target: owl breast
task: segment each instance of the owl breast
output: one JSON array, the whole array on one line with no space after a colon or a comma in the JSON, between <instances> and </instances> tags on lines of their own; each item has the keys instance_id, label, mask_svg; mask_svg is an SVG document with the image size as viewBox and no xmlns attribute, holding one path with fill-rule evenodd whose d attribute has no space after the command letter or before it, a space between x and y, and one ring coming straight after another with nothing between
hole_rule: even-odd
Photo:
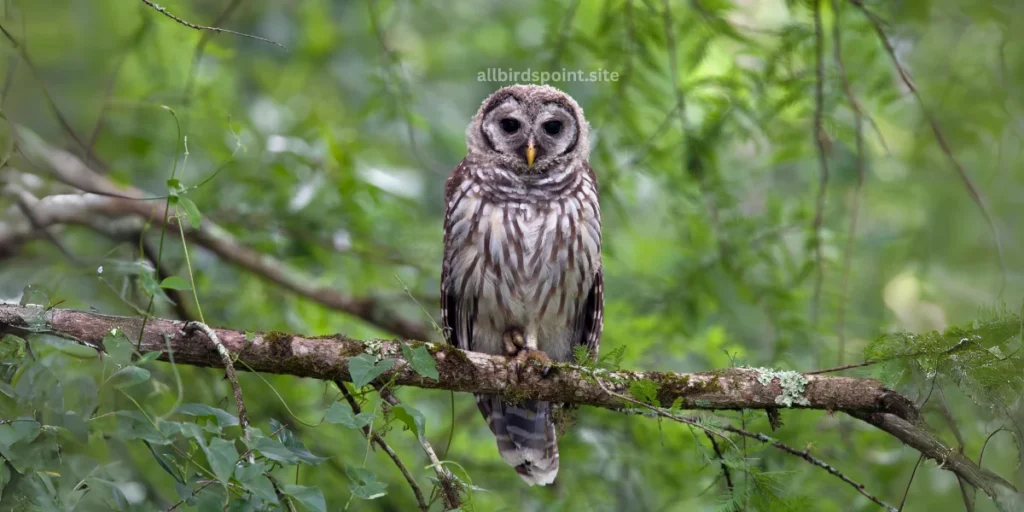
<instances>
[{"instance_id":1,"label":"owl breast","mask_svg":"<svg viewBox=\"0 0 1024 512\"><path fill-rule=\"evenodd\" d=\"M518 328L524 333L528 345L543 350L554 360L571 360L574 332L578 327L579 312L600 267L600 213L597 208L596 185L587 173L568 168L529 182L522 182L516 176L475 172L463 182L451 205L450 276L452 289L465 290L460 295L466 301L475 301L476 314L471 337L473 350L491 353L502 353L501 336L507 329Z\"/></svg>"}]
</instances>

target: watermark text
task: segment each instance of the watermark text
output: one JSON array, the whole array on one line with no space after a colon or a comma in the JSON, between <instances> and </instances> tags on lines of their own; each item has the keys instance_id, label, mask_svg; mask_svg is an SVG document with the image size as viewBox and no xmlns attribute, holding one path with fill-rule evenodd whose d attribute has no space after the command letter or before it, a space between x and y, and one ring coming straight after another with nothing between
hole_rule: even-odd
<instances>
[{"instance_id":1,"label":"watermark text","mask_svg":"<svg viewBox=\"0 0 1024 512\"><path fill-rule=\"evenodd\" d=\"M481 82L530 83L569 82L604 82L609 81L614 82L619 80L620 76L618 72L600 69L590 71L580 70L570 70L564 69L553 71L543 71L527 69L523 70L515 70L511 68L488 68L478 73L477 80Z\"/></svg>"}]
</instances>

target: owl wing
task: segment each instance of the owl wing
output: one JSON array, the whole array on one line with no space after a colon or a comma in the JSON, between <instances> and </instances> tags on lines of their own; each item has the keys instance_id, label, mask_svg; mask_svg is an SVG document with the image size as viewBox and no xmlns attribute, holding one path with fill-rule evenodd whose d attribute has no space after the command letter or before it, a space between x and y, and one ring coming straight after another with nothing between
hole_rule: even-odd
<instances>
[{"instance_id":1,"label":"owl wing","mask_svg":"<svg viewBox=\"0 0 1024 512\"><path fill-rule=\"evenodd\" d=\"M597 360L601 336L603 328L603 270L598 270L595 276L594 282L578 314L575 332L575 344L585 346L592 360Z\"/></svg>"},{"instance_id":2,"label":"owl wing","mask_svg":"<svg viewBox=\"0 0 1024 512\"><path fill-rule=\"evenodd\" d=\"M591 358L596 361L603 329L603 266L598 265L593 283L582 306L577 314L576 325L574 332L574 341L576 345L581 345L586 347ZM594 210L598 215L598 220L600 224L600 210L597 195L597 179L591 167L585 163L585 170L589 178L593 182L595 195L592 199ZM600 262L600 248L598 260Z\"/></svg>"},{"instance_id":3,"label":"owl wing","mask_svg":"<svg viewBox=\"0 0 1024 512\"><path fill-rule=\"evenodd\" d=\"M461 199L461 185L467 177L467 165L464 159L455 169L446 182L445 189L445 198L446 210L444 222L444 253L442 265L441 288L441 304L442 326L446 340L452 345L463 350L471 350L475 303L471 301L464 301L455 284L451 282L454 234L455 224L460 220L456 214L458 205Z\"/></svg>"}]
</instances>

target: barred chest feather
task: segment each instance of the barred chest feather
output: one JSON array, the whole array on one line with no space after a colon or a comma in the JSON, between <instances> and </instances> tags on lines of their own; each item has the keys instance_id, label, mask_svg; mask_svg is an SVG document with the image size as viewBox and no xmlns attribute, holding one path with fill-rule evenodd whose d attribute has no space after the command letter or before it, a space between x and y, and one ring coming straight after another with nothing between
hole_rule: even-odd
<instances>
[{"instance_id":1,"label":"barred chest feather","mask_svg":"<svg viewBox=\"0 0 1024 512\"><path fill-rule=\"evenodd\" d=\"M473 350L491 353L502 353L501 336L509 328L521 328L529 346L543 350L554 360L571 360L573 332L581 328L579 312L601 265L600 215L596 184L591 174L580 162L538 177L522 178L502 169L469 169L450 198L449 210L449 286L467 301L477 301L472 334Z\"/></svg>"}]
</instances>

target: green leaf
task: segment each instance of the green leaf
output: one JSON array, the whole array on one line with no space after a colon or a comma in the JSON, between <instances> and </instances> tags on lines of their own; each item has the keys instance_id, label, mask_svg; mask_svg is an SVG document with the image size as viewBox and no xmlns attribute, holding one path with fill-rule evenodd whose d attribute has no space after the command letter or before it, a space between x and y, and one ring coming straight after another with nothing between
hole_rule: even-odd
<instances>
[{"instance_id":1,"label":"green leaf","mask_svg":"<svg viewBox=\"0 0 1024 512\"><path fill-rule=\"evenodd\" d=\"M183 196L178 197L178 203L184 210L193 228L198 229L201 223L201 214L194 202Z\"/></svg>"},{"instance_id":2,"label":"green leaf","mask_svg":"<svg viewBox=\"0 0 1024 512\"><path fill-rule=\"evenodd\" d=\"M143 441L143 442L159 465L163 470L174 478L177 483L184 484L184 482L177 470L171 463L167 461L167 457L156 450L152 444L147 441Z\"/></svg>"},{"instance_id":3,"label":"green leaf","mask_svg":"<svg viewBox=\"0 0 1024 512\"><path fill-rule=\"evenodd\" d=\"M376 362L374 356L367 354L362 354L349 360L349 371L353 384L358 388L363 387L392 367L395 361L394 359L386 359Z\"/></svg>"},{"instance_id":4,"label":"green leaf","mask_svg":"<svg viewBox=\"0 0 1024 512\"><path fill-rule=\"evenodd\" d=\"M419 410L407 404L402 403L392 409L395 417L407 425L420 440L425 434L425 417Z\"/></svg>"},{"instance_id":5,"label":"green leaf","mask_svg":"<svg viewBox=\"0 0 1024 512\"><path fill-rule=\"evenodd\" d=\"M212 407L206 404L190 403L181 406L173 412L198 417L205 417L214 418L218 426L223 427L234 426L239 424L238 417L222 409Z\"/></svg>"},{"instance_id":6,"label":"green leaf","mask_svg":"<svg viewBox=\"0 0 1024 512\"><path fill-rule=\"evenodd\" d=\"M436 362L425 346L421 345L413 349L410 345L402 344L401 349L405 358L411 365L416 373L434 380L438 380L439 376L436 366Z\"/></svg>"},{"instance_id":7,"label":"green leaf","mask_svg":"<svg viewBox=\"0 0 1024 512\"><path fill-rule=\"evenodd\" d=\"M191 289L187 281L182 278L178 276L169 276L160 282L160 287L165 289L180 290L187 290Z\"/></svg>"},{"instance_id":8,"label":"green leaf","mask_svg":"<svg viewBox=\"0 0 1024 512\"><path fill-rule=\"evenodd\" d=\"M301 459L291 450L280 442L268 437L260 437L253 442L253 449L257 451L265 457L272 460L286 464L297 464Z\"/></svg>"},{"instance_id":9,"label":"green leaf","mask_svg":"<svg viewBox=\"0 0 1024 512\"><path fill-rule=\"evenodd\" d=\"M325 414L324 421L334 424L340 424L350 429L361 428L371 424L375 416L373 412L369 411L362 412L357 415L353 413L353 410L346 404L339 402L334 402Z\"/></svg>"},{"instance_id":10,"label":"green leaf","mask_svg":"<svg viewBox=\"0 0 1024 512\"><path fill-rule=\"evenodd\" d=\"M108 360L121 365L128 365L132 364L132 355L134 351L134 345L125 335L121 329L115 329L105 335L102 341L102 345Z\"/></svg>"},{"instance_id":11,"label":"green leaf","mask_svg":"<svg viewBox=\"0 0 1024 512\"><path fill-rule=\"evenodd\" d=\"M206 449L207 457L209 461L211 468L219 481L225 486L233 473L235 465L238 459L238 455L233 442L215 436L211 441Z\"/></svg>"},{"instance_id":12,"label":"green leaf","mask_svg":"<svg viewBox=\"0 0 1024 512\"><path fill-rule=\"evenodd\" d=\"M4 488L8 484L11 479L12 474L7 464L0 464L0 495L2 497Z\"/></svg>"},{"instance_id":13,"label":"green leaf","mask_svg":"<svg viewBox=\"0 0 1024 512\"><path fill-rule=\"evenodd\" d=\"M236 469L235 477L243 486L247 491L269 503L278 504L277 495L270 480L263 474L265 465L258 463L257 464Z\"/></svg>"},{"instance_id":14,"label":"green leaf","mask_svg":"<svg viewBox=\"0 0 1024 512\"><path fill-rule=\"evenodd\" d=\"M247 491L269 503L275 504L278 503L278 498L269 479L263 474L267 469L265 464L257 462L250 465L238 466L235 470L235 477Z\"/></svg>"},{"instance_id":15,"label":"green leaf","mask_svg":"<svg viewBox=\"0 0 1024 512\"><path fill-rule=\"evenodd\" d=\"M295 485L283 485L282 490L285 494L290 496L310 510L320 512L326 512L326 503L323 494L318 488Z\"/></svg>"},{"instance_id":16,"label":"green leaf","mask_svg":"<svg viewBox=\"0 0 1024 512\"><path fill-rule=\"evenodd\" d=\"M0 425L0 449L5 449L18 442L24 440L30 442L36 438L40 432L40 424L35 420L28 418L19 418L7 423Z\"/></svg>"},{"instance_id":17,"label":"green leaf","mask_svg":"<svg viewBox=\"0 0 1024 512\"><path fill-rule=\"evenodd\" d=\"M139 439L148 441L154 444L166 445L170 443L171 439L164 435L156 428L138 410L124 411L115 411L113 415L117 420L117 424L113 434L117 439L125 441Z\"/></svg>"},{"instance_id":18,"label":"green leaf","mask_svg":"<svg viewBox=\"0 0 1024 512\"><path fill-rule=\"evenodd\" d=\"M387 483L378 482L375 474L365 469L354 466L346 463L345 467L346 473L351 481L349 488L353 495L362 499L370 500L378 498L386 495Z\"/></svg>"},{"instance_id":19,"label":"green leaf","mask_svg":"<svg viewBox=\"0 0 1024 512\"><path fill-rule=\"evenodd\" d=\"M41 306L45 306L49 304L50 300L46 292L42 290L39 286L30 284L24 287L19 305L23 307L32 305Z\"/></svg>"},{"instance_id":20,"label":"green leaf","mask_svg":"<svg viewBox=\"0 0 1024 512\"><path fill-rule=\"evenodd\" d=\"M148 363L155 361L159 358L162 353L161 351L152 351L145 354L134 363L139 366Z\"/></svg>"},{"instance_id":21,"label":"green leaf","mask_svg":"<svg viewBox=\"0 0 1024 512\"><path fill-rule=\"evenodd\" d=\"M126 366L109 377L108 382L116 388L125 388L139 384L149 380L151 374L148 370L134 366Z\"/></svg>"},{"instance_id":22,"label":"green leaf","mask_svg":"<svg viewBox=\"0 0 1024 512\"><path fill-rule=\"evenodd\" d=\"M295 437L294 433L285 427L275 419L270 419L270 431L277 432L276 436L280 442L300 458L302 462L311 465L317 465L328 459L325 457L321 457L313 454L307 449L302 441Z\"/></svg>"},{"instance_id":23,"label":"green leaf","mask_svg":"<svg viewBox=\"0 0 1024 512\"><path fill-rule=\"evenodd\" d=\"M98 357L98 351L90 347L73 342L68 342L57 345L57 350L64 354L77 359L94 359Z\"/></svg>"}]
</instances>

